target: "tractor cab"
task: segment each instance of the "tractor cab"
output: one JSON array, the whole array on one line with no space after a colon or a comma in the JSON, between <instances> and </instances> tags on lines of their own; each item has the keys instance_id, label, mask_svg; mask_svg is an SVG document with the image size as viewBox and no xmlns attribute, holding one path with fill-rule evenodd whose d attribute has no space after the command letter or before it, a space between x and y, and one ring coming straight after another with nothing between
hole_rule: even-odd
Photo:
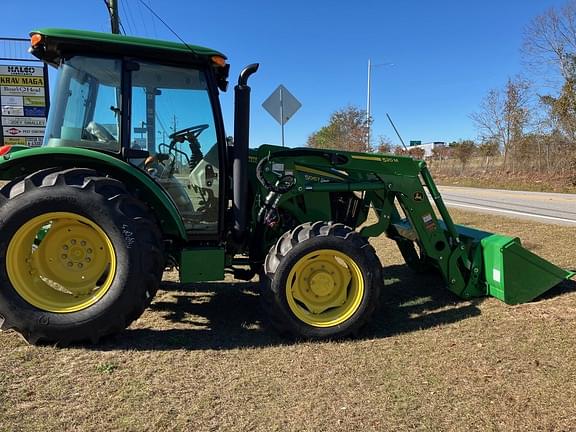
<instances>
[{"instance_id":1,"label":"tractor cab","mask_svg":"<svg viewBox=\"0 0 576 432\"><path fill-rule=\"evenodd\" d=\"M49 116L44 143L45 147L77 147L111 154L145 172L164 188L174 202L189 233L208 237L217 235L223 209L220 200L225 182L220 179L225 170L226 144L218 99L218 89L226 90L228 67L222 54L205 48L122 36L76 31L45 30L33 33L33 54L59 68L59 76L56 93Z\"/></svg>"}]
</instances>

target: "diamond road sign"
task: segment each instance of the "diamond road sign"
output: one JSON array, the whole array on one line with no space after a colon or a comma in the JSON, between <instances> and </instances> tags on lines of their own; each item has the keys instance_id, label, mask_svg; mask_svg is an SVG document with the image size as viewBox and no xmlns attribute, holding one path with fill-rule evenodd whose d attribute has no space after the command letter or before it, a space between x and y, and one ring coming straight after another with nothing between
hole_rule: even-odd
<instances>
[{"instance_id":1,"label":"diamond road sign","mask_svg":"<svg viewBox=\"0 0 576 432\"><path fill-rule=\"evenodd\" d=\"M262 106L278 123L282 125L286 124L291 117L299 110L302 105L282 84L263 102Z\"/></svg>"}]
</instances>

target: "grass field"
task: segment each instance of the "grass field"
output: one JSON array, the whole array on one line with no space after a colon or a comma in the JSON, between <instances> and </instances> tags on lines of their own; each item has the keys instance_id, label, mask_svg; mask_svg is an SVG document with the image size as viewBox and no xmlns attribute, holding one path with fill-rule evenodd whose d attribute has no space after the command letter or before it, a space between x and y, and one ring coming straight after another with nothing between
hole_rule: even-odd
<instances>
[{"instance_id":1,"label":"grass field","mask_svg":"<svg viewBox=\"0 0 576 432\"><path fill-rule=\"evenodd\" d=\"M434 174L435 181L438 185L449 186L474 187L479 188L497 189L523 191L545 192L568 193L576 193L576 185L568 183L566 178L556 178L552 177L544 178L537 178L519 175L511 176L498 173L491 173L489 174L475 174L464 176L452 175Z\"/></svg>"},{"instance_id":2,"label":"grass field","mask_svg":"<svg viewBox=\"0 0 576 432\"><path fill-rule=\"evenodd\" d=\"M576 431L576 282L565 282L537 302L511 307L491 298L464 302L443 289L439 278L412 274L404 267L394 246L384 237L373 242L386 269L386 289L378 315L359 339L335 343L287 343L261 326L256 283L214 283L185 286L167 280L152 306L131 328L115 338L98 345L63 349L26 346L15 333L0 333L0 431L49 430L84 431L139 430L242 431L383 431L410 430L437 431ZM456 221L488 230L521 237L528 248L562 266L576 268L575 229L453 211Z\"/></svg>"},{"instance_id":3,"label":"grass field","mask_svg":"<svg viewBox=\"0 0 576 432\"><path fill-rule=\"evenodd\" d=\"M573 173L566 172L541 172L537 169L529 169L525 167L520 171L512 172L503 168L503 157L498 157L493 159L488 170L484 168L485 162L484 158L476 157L470 159L463 170L460 162L454 159L439 161L429 160L428 163L436 183L440 185L472 187L513 190L567 193L576 193L576 181Z\"/></svg>"}]
</instances>

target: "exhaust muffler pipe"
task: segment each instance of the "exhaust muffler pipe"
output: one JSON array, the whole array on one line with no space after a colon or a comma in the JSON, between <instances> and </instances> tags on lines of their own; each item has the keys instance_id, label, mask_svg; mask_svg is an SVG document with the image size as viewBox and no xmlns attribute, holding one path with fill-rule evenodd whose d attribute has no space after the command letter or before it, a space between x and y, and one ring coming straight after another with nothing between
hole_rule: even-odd
<instances>
[{"instance_id":1,"label":"exhaust muffler pipe","mask_svg":"<svg viewBox=\"0 0 576 432\"><path fill-rule=\"evenodd\" d=\"M246 231L248 207L247 204L248 170L248 159L250 116L250 96L251 88L247 85L249 77L258 70L260 64L251 64L244 68L238 77L238 83L235 87L234 139L233 154L233 203L234 231L237 242L243 241Z\"/></svg>"}]
</instances>

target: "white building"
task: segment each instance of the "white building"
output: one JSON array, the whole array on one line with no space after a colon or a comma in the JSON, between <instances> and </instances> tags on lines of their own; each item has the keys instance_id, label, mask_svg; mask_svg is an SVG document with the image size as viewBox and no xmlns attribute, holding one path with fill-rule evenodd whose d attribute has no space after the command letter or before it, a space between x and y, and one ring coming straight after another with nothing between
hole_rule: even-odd
<instances>
[{"instance_id":1,"label":"white building","mask_svg":"<svg viewBox=\"0 0 576 432\"><path fill-rule=\"evenodd\" d=\"M435 142L425 143L417 145L410 146L409 148L420 148L424 150L424 157L427 158L432 156L432 150L437 147L443 147L447 145L448 144L446 142L438 141Z\"/></svg>"}]
</instances>

